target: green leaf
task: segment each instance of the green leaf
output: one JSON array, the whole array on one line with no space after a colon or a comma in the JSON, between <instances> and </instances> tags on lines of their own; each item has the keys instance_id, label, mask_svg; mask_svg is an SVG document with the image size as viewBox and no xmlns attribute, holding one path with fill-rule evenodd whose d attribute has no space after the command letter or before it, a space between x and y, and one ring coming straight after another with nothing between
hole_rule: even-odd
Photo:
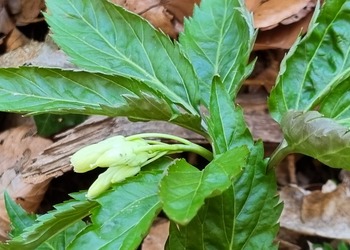
<instances>
[{"instance_id":1,"label":"green leaf","mask_svg":"<svg viewBox=\"0 0 350 250\"><path fill-rule=\"evenodd\" d=\"M37 130L38 135L45 137L48 137L56 134L64 130L65 129L72 127L75 125L82 123L87 117L83 115L74 115L70 114L66 115L42 114L40 115L33 116L36 124Z\"/></svg>"},{"instance_id":2,"label":"green leaf","mask_svg":"<svg viewBox=\"0 0 350 250\"><path fill-rule=\"evenodd\" d=\"M92 209L97 207L99 203L92 201L84 201L70 200L56 206L54 207L57 209L48 213L38 217L35 223L31 226L26 228L22 234L12 239L5 243L7 250L15 249L32 250L40 246L44 242L52 238L62 232L66 229L74 225L90 214Z\"/></svg>"},{"instance_id":3,"label":"green leaf","mask_svg":"<svg viewBox=\"0 0 350 250\"><path fill-rule=\"evenodd\" d=\"M150 87L163 93L173 102L180 105L192 114L198 114L199 93L197 80L191 65L181 52L179 46L162 33L156 30L139 16L104 0L98 1L92 0L78 1L66 0L62 1L46 0L48 11L46 19L50 26L55 41L70 57L73 63L80 67L89 71L134 78L145 83Z\"/></svg>"},{"instance_id":4,"label":"green leaf","mask_svg":"<svg viewBox=\"0 0 350 250\"><path fill-rule=\"evenodd\" d=\"M150 119L171 121L191 128L196 131L200 131L200 117L185 113L178 107L171 102L166 96L159 92L151 89L146 85L135 80L122 77L101 75L84 72L63 71L58 69L26 68L14 69L6 69L2 68L0 72L1 79L0 84L0 111L32 113L36 114L40 113L49 112L57 114L67 114L71 113L88 115L92 114L96 114L112 116L127 116L135 119L146 120Z\"/></svg>"},{"instance_id":5,"label":"green leaf","mask_svg":"<svg viewBox=\"0 0 350 250\"><path fill-rule=\"evenodd\" d=\"M212 84L210 105L209 107L210 115L208 119L207 118L209 134L211 138L215 154L221 154L234 147L245 145L253 145L253 140L249 130L245 122L242 110L240 107L234 105L219 77L215 76Z\"/></svg>"},{"instance_id":6,"label":"green leaf","mask_svg":"<svg viewBox=\"0 0 350 250\"><path fill-rule=\"evenodd\" d=\"M183 49L191 61L200 80L200 84L202 100L206 105L209 102L212 79L216 74L220 76L232 100L235 96L240 88L243 81L251 71L253 65L247 67L248 60L251 52L255 37L252 22L251 16L246 9L243 1L239 0L207 0L201 2L200 7L196 6L193 15L190 19L185 21L185 28L179 39Z\"/></svg>"},{"instance_id":7,"label":"green leaf","mask_svg":"<svg viewBox=\"0 0 350 250\"><path fill-rule=\"evenodd\" d=\"M320 105L319 112L323 114L328 118L332 118L338 123L349 128L350 126L350 76L344 80L334 88L332 90L324 99ZM350 66L349 69L350 72Z\"/></svg>"},{"instance_id":8,"label":"green leaf","mask_svg":"<svg viewBox=\"0 0 350 250\"><path fill-rule=\"evenodd\" d=\"M346 78L345 75L349 76L350 58L350 25L348 19L350 8L350 2L346 0L327 0L323 6L319 15L316 20L316 25L312 25L309 29L308 35L292 48L282 64L276 87L272 91L269 100L269 109L274 119L280 122L284 114L290 110L294 110L307 111L317 107L332 90Z\"/></svg>"},{"instance_id":9,"label":"green leaf","mask_svg":"<svg viewBox=\"0 0 350 250\"><path fill-rule=\"evenodd\" d=\"M86 223L82 221L77 221L76 223L72 225L68 228L54 237L46 241L39 246L36 250L66 250L69 246L70 243L74 240L78 233L86 227Z\"/></svg>"},{"instance_id":10,"label":"green leaf","mask_svg":"<svg viewBox=\"0 0 350 250\"><path fill-rule=\"evenodd\" d=\"M215 249L219 250L226 249L277 249L273 242L278 231L278 222L282 207L278 200L276 180L274 171L267 171L266 167L266 163L263 159L263 148L262 143L258 143L252 150L248 163L241 176L235 180L233 185L221 195L208 199L197 215L188 225L184 226L178 225L171 223L170 232L170 236L167 243L167 249Z\"/></svg>"},{"instance_id":11,"label":"green leaf","mask_svg":"<svg viewBox=\"0 0 350 250\"><path fill-rule=\"evenodd\" d=\"M21 234L26 228L30 226L35 222L36 216L35 214L28 214L22 207L12 200L8 193L4 191L4 198L6 210L8 215L11 222L11 230L9 234L11 238L15 237Z\"/></svg>"},{"instance_id":12,"label":"green leaf","mask_svg":"<svg viewBox=\"0 0 350 250\"><path fill-rule=\"evenodd\" d=\"M350 134L348 128L340 125L330 118L326 118L321 114L316 111L311 111L304 113L296 111L289 111L283 118L281 122L282 131L285 139L288 144L287 146L290 151L310 156L318 160L331 167L337 168L350 169Z\"/></svg>"},{"instance_id":13,"label":"green leaf","mask_svg":"<svg viewBox=\"0 0 350 250\"><path fill-rule=\"evenodd\" d=\"M161 203L158 194L158 186L165 170L172 163L172 159L162 158L143 169L138 176L130 178L123 182L116 185L113 190L95 199L101 206L94 210L92 216L92 224L83 231L74 241L69 249L109 249L136 249L148 231L154 219L161 210Z\"/></svg>"},{"instance_id":14,"label":"green leaf","mask_svg":"<svg viewBox=\"0 0 350 250\"><path fill-rule=\"evenodd\" d=\"M168 169L168 173L163 179L161 183L160 196L163 203L163 209L170 219L180 224L186 224L196 215L198 211L204 204L204 200L210 196L218 195L231 186L233 178L237 176L241 171L245 163L249 152L248 153L247 147L238 147L230 150L214 159L203 171L201 171L189 164L184 160L178 161Z\"/></svg>"}]
</instances>

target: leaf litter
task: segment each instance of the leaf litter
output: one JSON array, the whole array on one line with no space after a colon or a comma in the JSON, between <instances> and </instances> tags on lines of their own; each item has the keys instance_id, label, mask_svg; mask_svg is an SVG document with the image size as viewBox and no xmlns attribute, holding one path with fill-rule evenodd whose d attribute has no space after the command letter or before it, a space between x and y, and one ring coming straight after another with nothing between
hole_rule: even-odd
<instances>
[{"instance_id":1,"label":"leaf litter","mask_svg":"<svg viewBox=\"0 0 350 250\"><path fill-rule=\"evenodd\" d=\"M336 185L332 182L333 189L325 191L324 190L310 191L298 185L287 185L281 188L280 195L285 204L285 208L281 220L281 226L292 231L296 231L300 234L315 235L329 238L349 240L350 211L349 206L349 182L348 172L342 171L341 182ZM278 49L284 50L290 48L300 32L305 33L311 18L315 2L307 0L295 1L270 1L246 0L247 6L254 14L255 24L260 30L254 47L255 51L265 50L269 53L276 54ZM194 4L200 1L160 1L119 1L115 0L115 2L141 15L173 38L177 38L178 34L183 30L183 18L191 15ZM12 23L7 20L6 38L1 40L8 52L31 42L17 29L17 26L39 21L36 10L43 10L42 1L31 1L35 10L28 9L28 5L18 5L24 12L16 17L16 22ZM55 58L55 66L66 67L61 65L71 65L63 55L62 62L56 49L51 51L45 44L43 49L40 44L28 49L30 53L38 48L40 52L30 56L25 60L16 63L12 62L24 57L14 54L7 60L18 66L26 63L42 66L50 66L50 59L41 59L46 56ZM269 76L250 78L254 85L260 84L264 86L266 82L274 82L276 75L273 74ZM262 72L266 72L274 62L279 63L281 59L277 57L277 59L269 59L264 63ZM162 224L161 235L166 231L167 223L163 221L150 230L156 230ZM288 174L293 173L296 167L292 164L288 164L292 166L287 169ZM144 250L150 237L154 237L152 233L144 241ZM4 9L0 14L4 16L8 15ZM278 67L274 67L271 72L278 72ZM3 175L0 181L5 181ZM41 143L44 148L48 145ZM296 181L300 182L297 175ZM266 88L271 89L271 85ZM159 242L164 242L164 238Z\"/></svg>"}]
</instances>

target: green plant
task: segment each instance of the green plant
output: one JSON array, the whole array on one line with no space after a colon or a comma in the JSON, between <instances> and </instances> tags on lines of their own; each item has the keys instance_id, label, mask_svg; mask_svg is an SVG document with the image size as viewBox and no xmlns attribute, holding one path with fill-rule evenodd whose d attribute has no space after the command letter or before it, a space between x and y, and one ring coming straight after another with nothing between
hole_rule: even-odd
<instances>
[{"instance_id":1,"label":"green plant","mask_svg":"<svg viewBox=\"0 0 350 250\"><path fill-rule=\"evenodd\" d=\"M82 71L36 68L0 69L0 110L34 114L41 113L125 116L137 120L165 120L189 129L204 136L212 146L213 160L201 171L182 159L171 159L163 156L142 167L138 175L112 185L111 189L89 200L84 192L72 195L73 199L57 206L55 210L32 220L7 198L7 209L13 224L12 239L0 246L5 249L40 249L51 243L57 249L81 249L87 247L94 249L135 249L139 245L158 213L163 210L171 222L166 249L273 249L277 247L273 241L278 230L278 221L282 207L279 201L273 167L290 152L300 152L318 159L333 167L349 168L349 115L350 31L347 16L350 9L350 1L327 0L320 13L316 13L307 35L292 48L283 62L277 83L269 99L269 107L272 115L281 126L285 139L270 159L264 158L263 143L254 141L245 123L242 109L233 103L242 83L252 70L254 64L247 64L255 37L251 17L240 0L203 0L200 6L195 8L193 17L186 21L184 31L179 38L179 42L171 40L139 17L105 1L82 0L78 1L64 0L60 1L48 0L46 17L56 42ZM90 222L81 221L90 215Z\"/></svg>"}]
</instances>

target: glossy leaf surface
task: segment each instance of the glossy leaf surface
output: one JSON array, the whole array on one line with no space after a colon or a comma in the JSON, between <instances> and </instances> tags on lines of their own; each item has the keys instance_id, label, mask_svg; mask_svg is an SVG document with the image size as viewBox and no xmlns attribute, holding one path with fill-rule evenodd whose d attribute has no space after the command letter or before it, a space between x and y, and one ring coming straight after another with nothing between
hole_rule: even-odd
<instances>
[{"instance_id":1,"label":"glossy leaf surface","mask_svg":"<svg viewBox=\"0 0 350 250\"><path fill-rule=\"evenodd\" d=\"M19 69L0 69L1 80L0 83L0 110L10 112L40 113L49 112L57 114L66 114L73 113L90 115L95 114L113 116L127 116L135 119L144 120L154 119L157 120L171 120L175 123L186 125L190 124L193 130L200 130L200 121L199 117L186 113L182 113L177 106L170 102L168 98L160 92L152 90L146 85L135 80L122 77L93 74L86 72L65 71L57 69L25 68Z\"/></svg>"},{"instance_id":2,"label":"glossy leaf surface","mask_svg":"<svg viewBox=\"0 0 350 250\"><path fill-rule=\"evenodd\" d=\"M77 222L62 232L61 232L54 237L48 240L43 243L37 248L34 250L64 250L68 249L70 244L81 231L86 227L86 223L82 221L77 221Z\"/></svg>"},{"instance_id":3,"label":"glossy leaf surface","mask_svg":"<svg viewBox=\"0 0 350 250\"><path fill-rule=\"evenodd\" d=\"M166 176L162 179L160 193L161 199L163 203L163 209L170 219L181 224L187 224L196 214L200 208L204 204L204 200L209 197L221 194L224 191L231 186L233 178L237 176L241 171L246 162L246 159L249 153L246 147L240 147L238 148L234 148L219 156L215 159L201 171L191 165L184 160L178 161L170 167Z\"/></svg>"},{"instance_id":4,"label":"glossy leaf surface","mask_svg":"<svg viewBox=\"0 0 350 250\"><path fill-rule=\"evenodd\" d=\"M346 0L330 0L325 2L317 19L315 24L309 30L308 34L298 45L291 49L285 60L282 64L276 87L273 90L269 99L269 108L274 119L280 122L284 114L290 110L310 110L317 107L343 80L349 77L350 57L350 23L348 22L350 9L350 2Z\"/></svg>"},{"instance_id":5,"label":"glossy leaf surface","mask_svg":"<svg viewBox=\"0 0 350 250\"><path fill-rule=\"evenodd\" d=\"M252 142L252 137L244 119L243 113L240 107L234 105L224 86L219 77L214 77L211 92L211 97L209 109L210 111L210 115L207 120L209 133L211 138L215 154L221 154L234 147L245 145L250 145Z\"/></svg>"},{"instance_id":6,"label":"glossy leaf surface","mask_svg":"<svg viewBox=\"0 0 350 250\"><path fill-rule=\"evenodd\" d=\"M349 128L350 128L350 77L348 77L339 84L334 88L332 90L324 99L320 105L319 112L330 118L334 119L338 123ZM349 69L350 72L350 66Z\"/></svg>"},{"instance_id":7,"label":"glossy leaf surface","mask_svg":"<svg viewBox=\"0 0 350 250\"><path fill-rule=\"evenodd\" d=\"M252 18L245 8L243 1L229 0L207 0L201 2L200 7L196 6L192 17L185 21L185 29L179 39L183 49L191 61L200 80L200 84L202 100L205 104L209 103L212 79L216 75L220 76L232 100L237 93L245 77L250 73L251 67L247 67L249 56L252 48L254 37L254 32L252 28Z\"/></svg>"},{"instance_id":8,"label":"glossy leaf surface","mask_svg":"<svg viewBox=\"0 0 350 250\"><path fill-rule=\"evenodd\" d=\"M107 1L100 1L90 0L78 1L66 0L62 1L48 0L46 4L49 12L46 17L52 31L54 40L70 57L73 63L86 70L94 72L99 72L110 75L118 75L139 80L145 83L150 87L161 92L173 102L180 105L192 114L198 114L199 91L197 81L191 65L181 52L179 46L162 33L156 30L139 16L131 13Z\"/></svg>"},{"instance_id":9,"label":"glossy leaf surface","mask_svg":"<svg viewBox=\"0 0 350 250\"><path fill-rule=\"evenodd\" d=\"M8 215L11 222L11 230L9 234L11 237L15 237L21 234L26 228L31 226L35 221L37 215L29 214L19 205L14 201L12 199L7 192L4 192L4 198L6 210Z\"/></svg>"},{"instance_id":10,"label":"glossy leaf surface","mask_svg":"<svg viewBox=\"0 0 350 250\"><path fill-rule=\"evenodd\" d=\"M185 226L171 224L170 237L167 244L167 249L275 249L273 241L278 231L278 221L282 207L278 200L276 178L273 170L267 171L267 163L264 159L263 146L261 142L255 143L244 121L243 113L233 105L231 100L219 78L214 79L212 89L208 122L210 135L213 140L213 145L217 157L224 156L231 149L235 147L244 146L248 148L250 153L241 175L233 179L231 186L220 195L207 199L204 206L200 209L197 215ZM227 167L231 166L229 162L223 163Z\"/></svg>"},{"instance_id":11,"label":"glossy leaf surface","mask_svg":"<svg viewBox=\"0 0 350 250\"><path fill-rule=\"evenodd\" d=\"M299 112L293 112L291 111L286 114L282 120L281 124L283 133L290 149L294 152L305 154L317 159L327 165L332 167L339 168L350 169L350 134L348 128L340 125L333 120L325 117L316 111L310 111L305 113Z\"/></svg>"},{"instance_id":12,"label":"glossy leaf surface","mask_svg":"<svg viewBox=\"0 0 350 250\"><path fill-rule=\"evenodd\" d=\"M38 217L34 224L29 227L26 227L20 235L12 239L2 246L5 249L11 250L12 249L17 249L30 250L35 249L45 242L55 245L57 238L53 239L55 236L64 237L63 240L71 240L73 235L68 237L67 232L63 231L67 229L69 234L73 234L79 232L86 225L80 220L90 215L92 209L98 206L98 202L88 201L83 201L71 200L55 206L55 210ZM64 247L64 242L60 241L57 244ZM51 238L53 241L49 242ZM63 234L59 234L63 232Z\"/></svg>"},{"instance_id":13,"label":"glossy leaf surface","mask_svg":"<svg viewBox=\"0 0 350 250\"><path fill-rule=\"evenodd\" d=\"M206 200L206 203L188 225L183 226L172 223L170 229L170 237L167 243L167 249L215 249L219 250L224 249L264 249L268 250L277 248L273 242L278 231L278 221L282 208L277 195L277 189L274 171L266 171L266 163L263 159L263 148L261 142L252 149L248 163L241 176L235 180L232 186L222 194Z\"/></svg>"},{"instance_id":14,"label":"glossy leaf surface","mask_svg":"<svg viewBox=\"0 0 350 250\"><path fill-rule=\"evenodd\" d=\"M107 192L96 199L100 206L92 213L92 224L83 231L73 242L69 249L82 249L86 248L91 249L123 249L127 250L132 249L136 249L148 231L154 219L161 210L161 203L158 194L158 186L163 174L164 170L172 163L172 159L161 159L143 169L138 176L130 178L115 186L112 191Z\"/></svg>"}]
</instances>

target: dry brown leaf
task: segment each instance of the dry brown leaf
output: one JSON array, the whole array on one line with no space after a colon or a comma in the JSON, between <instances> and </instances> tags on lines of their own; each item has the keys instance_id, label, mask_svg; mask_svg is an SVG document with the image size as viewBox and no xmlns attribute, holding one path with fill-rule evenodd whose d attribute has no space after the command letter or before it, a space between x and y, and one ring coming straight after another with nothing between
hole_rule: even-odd
<instances>
[{"instance_id":1,"label":"dry brown leaf","mask_svg":"<svg viewBox=\"0 0 350 250\"><path fill-rule=\"evenodd\" d=\"M255 11L257 7L261 5L263 1L264 0L245 0L245 4L247 9L250 11Z\"/></svg>"},{"instance_id":2,"label":"dry brown leaf","mask_svg":"<svg viewBox=\"0 0 350 250\"><path fill-rule=\"evenodd\" d=\"M129 10L135 13L140 15L149 21L154 27L158 28L171 37L176 38L183 29L183 18L192 14L195 2L199 4L200 0L180 0L176 1L166 0L147 0L143 1L133 0L112 0L111 2L124 7Z\"/></svg>"},{"instance_id":3,"label":"dry brown leaf","mask_svg":"<svg viewBox=\"0 0 350 250\"><path fill-rule=\"evenodd\" d=\"M8 0L7 2L8 8L17 26L22 26L35 22L42 21L44 18L40 15L41 11L45 10L45 1L43 0Z\"/></svg>"},{"instance_id":4,"label":"dry brown leaf","mask_svg":"<svg viewBox=\"0 0 350 250\"><path fill-rule=\"evenodd\" d=\"M277 0L270 0L263 3L263 4L256 8L253 15L254 17L254 27L262 29L270 29L276 27L280 23L290 24L290 23L298 21L304 17L310 12L311 12L315 4L314 0L292 0L288 1L284 0L285 1Z\"/></svg>"},{"instance_id":5,"label":"dry brown leaf","mask_svg":"<svg viewBox=\"0 0 350 250\"><path fill-rule=\"evenodd\" d=\"M150 9L146 12L141 15L146 19L154 26L160 29L171 37L175 39L178 35L183 29L183 25L177 22L175 26L173 22L174 16L169 13L164 7L165 6L157 6Z\"/></svg>"},{"instance_id":6,"label":"dry brown leaf","mask_svg":"<svg viewBox=\"0 0 350 250\"><path fill-rule=\"evenodd\" d=\"M151 9L160 5L160 0L145 0L141 1L137 0L126 0L122 6L131 11L140 15ZM122 1L117 1L120 2Z\"/></svg>"},{"instance_id":7,"label":"dry brown leaf","mask_svg":"<svg viewBox=\"0 0 350 250\"><path fill-rule=\"evenodd\" d=\"M7 34L13 30L15 26L8 14L7 10L6 10L5 6L1 5L1 1L0 3L0 32L5 35Z\"/></svg>"},{"instance_id":8,"label":"dry brown leaf","mask_svg":"<svg viewBox=\"0 0 350 250\"><path fill-rule=\"evenodd\" d=\"M161 250L165 249L164 247L169 234L169 221L165 219L158 219L151 228L149 233L145 238L142 244L141 250Z\"/></svg>"},{"instance_id":9,"label":"dry brown leaf","mask_svg":"<svg viewBox=\"0 0 350 250\"><path fill-rule=\"evenodd\" d=\"M5 240L9 226L8 218L4 204L3 194L6 189L10 196L26 210L29 212L35 212L39 205L46 191L49 180L35 184L30 184L25 182L22 176L22 172L26 169L31 160L47 147L51 145L51 141L34 135L36 130L32 127L25 126L21 126L16 128L10 129L0 134L0 240Z\"/></svg>"},{"instance_id":10,"label":"dry brown leaf","mask_svg":"<svg viewBox=\"0 0 350 250\"><path fill-rule=\"evenodd\" d=\"M173 15L174 15L177 20L182 23L183 23L184 17L187 17L192 15L194 7L195 4L199 5L200 4L200 0L160 0L161 4L165 7L165 9Z\"/></svg>"},{"instance_id":11,"label":"dry brown leaf","mask_svg":"<svg viewBox=\"0 0 350 250\"><path fill-rule=\"evenodd\" d=\"M274 29L263 31L259 31L258 36L254 45L254 50L261 50L281 48L282 49L289 49L293 44L296 40L299 35L303 34L307 31L310 21L312 17L313 13L309 13L306 17L302 19L298 22L293 23L289 25L280 25Z\"/></svg>"},{"instance_id":12,"label":"dry brown leaf","mask_svg":"<svg viewBox=\"0 0 350 250\"><path fill-rule=\"evenodd\" d=\"M3 44L4 44L6 48L6 52L11 51L23 46L29 42L29 39L24 36L17 28L14 28L10 33L9 32L5 38L4 37Z\"/></svg>"},{"instance_id":13,"label":"dry brown leaf","mask_svg":"<svg viewBox=\"0 0 350 250\"><path fill-rule=\"evenodd\" d=\"M329 192L315 191L311 192L295 186L286 187L281 190L280 195L281 198L284 202L284 209L280 221L282 227L305 234L337 239L343 239L350 240L350 189L349 182L344 182L338 185L335 190Z\"/></svg>"}]
</instances>

